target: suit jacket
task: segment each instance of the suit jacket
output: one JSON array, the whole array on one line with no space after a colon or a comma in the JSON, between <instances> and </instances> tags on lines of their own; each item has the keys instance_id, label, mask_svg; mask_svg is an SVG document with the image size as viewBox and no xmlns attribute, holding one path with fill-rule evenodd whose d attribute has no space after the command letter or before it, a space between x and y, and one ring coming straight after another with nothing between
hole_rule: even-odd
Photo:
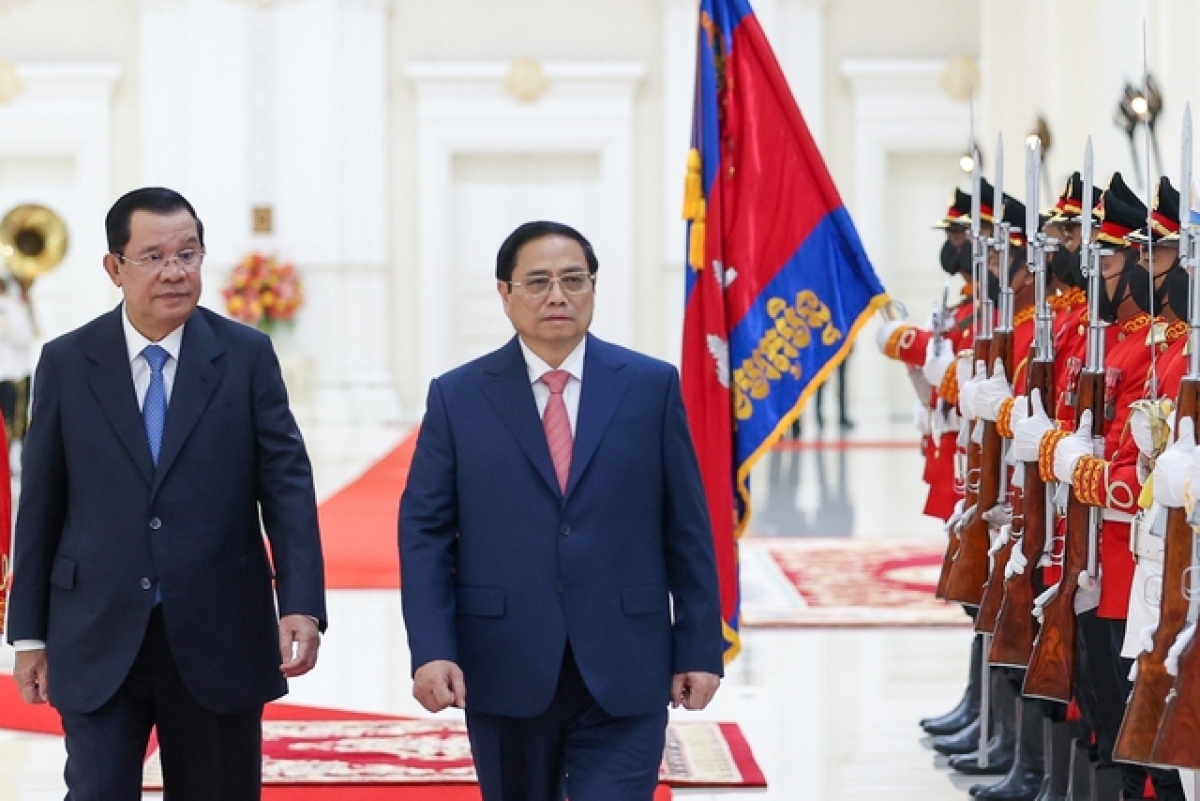
<instances>
[{"instance_id":1,"label":"suit jacket","mask_svg":"<svg viewBox=\"0 0 1200 801\"><path fill-rule=\"evenodd\" d=\"M281 672L275 599L280 614L303 613L325 621L323 569L310 464L299 431L288 408L286 392L269 337L199 307L186 323L157 466L153 462L135 393L119 308L45 345L36 373L32 417L24 449L8 638L46 640L51 702L63 711L90 713L111 698L127 675L141 645L152 608L155 582L160 583L162 612L169 641L185 685L200 704L220 714L248 709L287 692ZM269 537L276 582L262 535L263 524Z\"/></svg>"},{"instance_id":2,"label":"suit jacket","mask_svg":"<svg viewBox=\"0 0 1200 801\"><path fill-rule=\"evenodd\" d=\"M700 476L674 367L588 336L573 456L566 494L560 491L518 339L433 381L400 512L401 593L414 669L433 660L452 660L465 672L468 710L527 718L545 711L553 698L568 638L581 674L593 696L610 715L660 712L669 701L671 674L690 670L721 674L723 645L713 542Z\"/></svg>"}]
</instances>

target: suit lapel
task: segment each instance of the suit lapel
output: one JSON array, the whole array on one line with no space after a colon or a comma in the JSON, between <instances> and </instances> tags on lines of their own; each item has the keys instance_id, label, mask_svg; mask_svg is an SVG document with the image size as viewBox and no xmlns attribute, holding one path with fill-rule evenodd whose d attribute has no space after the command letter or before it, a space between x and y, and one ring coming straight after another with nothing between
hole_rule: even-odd
<instances>
[{"instance_id":1,"label":"suit lapel","mask_svg":"<svg viewBox=\"0 0 1200 801\"><path fill-rule=\"evenodd\" d=\"M178 363L164 427L162 445L151 492L156 492L208 404L222 377L223 370L217 359L225 351L208 322L199 311L195 311L185 325Z\"/></svg>"},{"instance_id":2,"label":"suit lapel","mask_svg":"<svg viewBox=\"0 0 1200 801\"><path fill-rule=\"evenodd\" d=\"M541 421L538 415L527 368L517 339L515 336L505 347L495 353L492 359L484 366L485 376L483 391L489 402L544 481L558 494L559 488Z\"/></svg>"},{"instance_id":3,"label":"suit lapel","mask_svg":"<svg viewBox=\"0 0 1200 801\"><path fill-rule=\"evenodd\" d=\"M573 492L594 455L627 390L628 380L623 372L624 363L612 348L589 334L586 348L580 401L576 424L576 433L570 473L566 494L567 498Z\"/></svg>"},{"instance_id":4,"label":"suit lapel","mask_svg":"<svg viewBox=\"0 0 1200 801\"><path fill-rule=\"evenodd\" d=\"M102 318L94 336L85 346L85 356L92 365L88 381L104 415L148 484L152 483L154 468L143 420L138 407L121 319L122 307L118 306L115 310Z\"/></svg>"}]
</instances>

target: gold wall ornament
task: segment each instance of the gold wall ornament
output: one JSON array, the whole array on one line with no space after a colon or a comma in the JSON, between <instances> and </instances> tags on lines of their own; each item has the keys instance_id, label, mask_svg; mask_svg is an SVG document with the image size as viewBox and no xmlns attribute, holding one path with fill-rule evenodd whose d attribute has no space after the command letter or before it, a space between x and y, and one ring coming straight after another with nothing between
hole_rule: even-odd
<instances>
[{"instance_id":1,"label":"gold wall ornament","mask_svg":"<svg viewBox=\"0 0 1200 801\"><path fill-rule=\"evenodd\" d=\"M548 90L550 83L538 61L529 57L522 57L513 62L505 78L505 90L520 102L525 103L531 103L537 100Z\"/></svg>"},{"instance_id":2,"label":"gold wall ornament","mask_svg":"<svg viewBox=\"0 0 1200 801\"><path fill-rule=\"evenodd\" d=\"M943 70L940 80L941 87L952 98L960 102L966 102L979 87L981 78L978 65L973 57L963 54L951 58Z\"/></svg>"},{"instance_id":3,"label":"gold wall ornament","mask_svg":"<svg viewBox=\"0 0 1200 801\"><path fill-rule=\"evenodd\" d=\"M23 83L16 67L10 62L0 59L0 106L13 100L23 90Z\"/></svg>"}]
</instances>

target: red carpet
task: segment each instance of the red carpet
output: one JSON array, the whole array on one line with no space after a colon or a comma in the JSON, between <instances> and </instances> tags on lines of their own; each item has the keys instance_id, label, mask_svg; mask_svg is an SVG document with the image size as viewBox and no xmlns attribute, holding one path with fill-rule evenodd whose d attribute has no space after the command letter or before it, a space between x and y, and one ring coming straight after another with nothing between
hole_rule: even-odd
<instances>
[{"instance_id":1,"label":"red carpet","mask_svg":"<svg viewBox=\"0 0 1200 801\"><path fill-rule=\"evenodd\" d=\"M399 585L399 560L397 546L397 522L399 499L406 483L409 468L415 447L417 430L413 429L396 448L349 485L320 505L319 515L328 589L396 589Z\"/></svg>"},{"instance_id":2,"label":"red carpet","mask_svg":"<svg viewBox=\"0 0 1200 801\"><path fill-rule=\"evenodd\" d=\"M443 784L439 785L315 786L263 786L262 801L482 801L479 789L473 784ZM11 676L3 675L0 679L0 729L61 736L62 728L57 712L47 705L32 706L24 703ZM263 718L268 721L335 720L389 720L387 716L281 703L267 704ZM660 785L655 795L655 801L668 801L672 797L670 786Z\"/></svg>"},{"instance_id":3,"label":"red carpet","mask_svg":"<svg viewBox=\"0 0 1200 801\"><path fill-rule=\"evenodd\" d=\"M758 537L741 540L743 592L742 622L748 626L956 626L970 624L960 606L935 599L934 592L944 553L945 543L846 538L811 538L777 539ZM748 580L755 583L746 589Z\"/></svg>"}]
</instances>

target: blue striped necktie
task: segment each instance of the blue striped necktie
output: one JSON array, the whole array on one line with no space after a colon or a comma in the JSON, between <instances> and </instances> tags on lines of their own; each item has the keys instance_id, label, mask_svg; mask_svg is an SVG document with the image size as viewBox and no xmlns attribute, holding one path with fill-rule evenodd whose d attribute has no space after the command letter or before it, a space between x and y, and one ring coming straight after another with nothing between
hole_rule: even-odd
<instances>
[{"instance_id":1,"label":"blue striped necktie","mask_svg":"<svg viewBox=\"0 0 1200 801\"><path fill-rule=\"evenodd\" d=\"M150 344L141 353L151 370L151 377L143 405L143 420L153 461L156 466L159 458L167 410L167 401L163 369L170 355L165 349L158 345Z\"/></svg>"}]
</instances>

